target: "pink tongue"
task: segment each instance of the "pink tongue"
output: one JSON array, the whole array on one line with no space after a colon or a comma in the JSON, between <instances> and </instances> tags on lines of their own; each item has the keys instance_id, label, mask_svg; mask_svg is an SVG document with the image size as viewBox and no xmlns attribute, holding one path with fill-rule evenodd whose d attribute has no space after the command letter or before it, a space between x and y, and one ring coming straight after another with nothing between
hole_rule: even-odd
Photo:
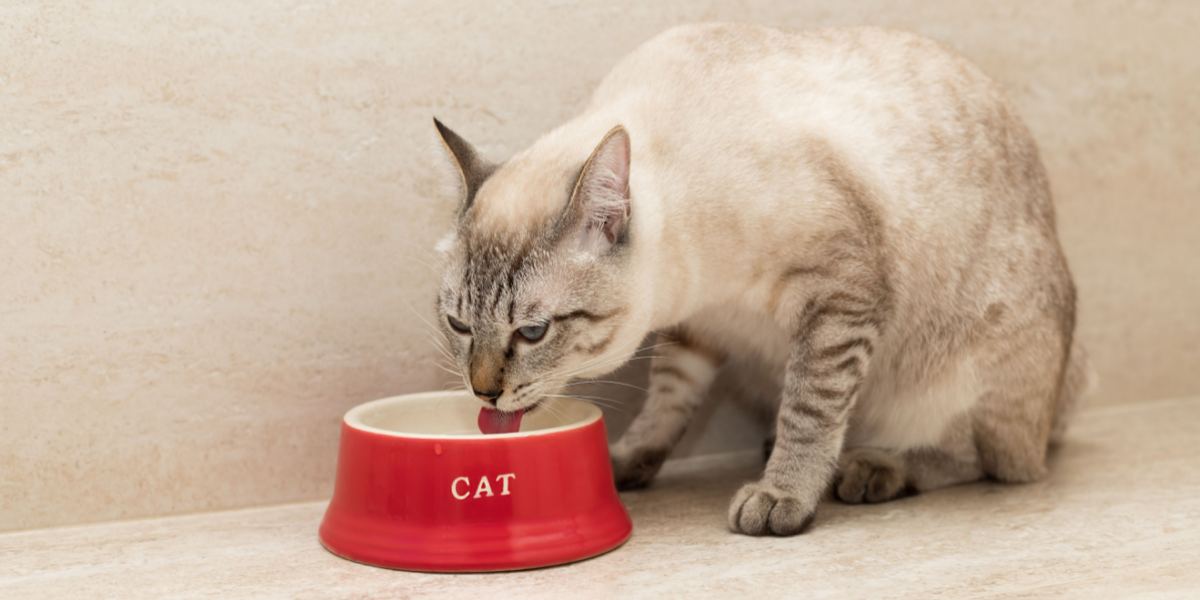
<instances>
[{"instance_id":1,"label":"pink tongue","mask_svg":"<svg viewBox=\"0 0 1200 600\"><path fill-rule=\"evenodd\" d=\"M484 407L482 407L478 415L477 424L481 433L488 434L511 433L519 430L520 425L524 410L523 409L510 412L504 412Z\"/></svg>"}]
</instances>

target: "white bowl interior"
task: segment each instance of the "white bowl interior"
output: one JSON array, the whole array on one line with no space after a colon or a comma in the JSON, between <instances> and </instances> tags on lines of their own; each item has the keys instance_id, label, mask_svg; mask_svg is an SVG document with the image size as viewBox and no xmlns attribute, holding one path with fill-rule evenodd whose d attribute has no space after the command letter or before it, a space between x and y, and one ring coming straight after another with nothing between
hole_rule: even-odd
<instances>
[{"instance_id":1,"label":"white bowl interior","mask_svg":"<svg viewBox=\"0 0 1200 600\"><path fill-rule=\"evenodd\" d=\"M485 435L479 432L477 421L482 404L479 400L463 392L431 392L391 397L363 404L352 409L344 416L346 424L355 428L382 434L403 437L435 438L439 437L456 438L472 437L481 438L512 437L543 434L583 426L601 418L601 411L593 405L581 400L561 398L544 400L539 407L523 416L519 430L513 433Z\"/></svg>"}]
</instances>

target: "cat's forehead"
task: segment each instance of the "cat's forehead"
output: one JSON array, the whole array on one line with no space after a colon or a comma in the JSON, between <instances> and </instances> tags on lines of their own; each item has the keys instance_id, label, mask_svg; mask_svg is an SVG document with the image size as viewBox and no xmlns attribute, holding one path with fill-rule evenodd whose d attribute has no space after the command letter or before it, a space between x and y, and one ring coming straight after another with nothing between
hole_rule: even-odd
<instances>
[{"instance_id":1,"label":"cat's forehead","mask_svg":"<svg viewBox=\"0 0 1200 600\"><path fill-rule=\"evenodd\" d=\"M444 241L440 246L453 246L453 267L447 274L446 284L463 299L463 308L478 312L493 307L500 312L520 296L542 297L553 293L559 279L570 276L572 269L563 269L562 242L572 223L566 212L581 165L546 153L528 152L511 159L488 176L459 220L451 241Z\"/></svg>"},{"instance_id":2,"label":"cat's forehead","mask_svg":"<svg viewBox=\"0 0 1200 600\"><path fill-rule=\"evenodd\" d=\"M494 270L506 271L511 267L520 268L532 252L537 241L533 232L518 230L503 236L494 231L476 232L468 230L463 237L462 259L467 268L479 272Z\"/></svg>"},{"instance_id":3,"label":"cat's forehead","mask_svg":"<svg viewBox=\"0 0 1200 600\"><path fill-rule=\"evenodd\" d=\"M486 179L476 194L465 219L471 230L481 236L518 237L545 226L559 216L569 200L581 165L559 157L543 157L535 155L519 155L504 164Z\"/></svg>"},{"instance_id":4,"label":"cat's forehead","mask_svg":"<svg viewBox=\"0 0 1200 600\"><path fill-rule=\"evenodd\" d=\"M523 231L501 236L493 232L474 232L468 229L460 232L454 268L447 272L445 284L465 294L467 304L474 305L486 298L494 304L505 298L515 295L523 286L542 280L547 273L557 271L550 266L554 261L553 246L534 231Z\"/></svg>"}]
</instances>

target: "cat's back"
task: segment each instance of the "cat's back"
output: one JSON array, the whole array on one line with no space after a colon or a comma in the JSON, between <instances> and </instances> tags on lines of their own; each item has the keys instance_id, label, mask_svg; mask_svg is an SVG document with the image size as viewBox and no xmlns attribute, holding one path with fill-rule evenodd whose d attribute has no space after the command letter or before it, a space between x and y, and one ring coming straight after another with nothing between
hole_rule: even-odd
<instances>
[{"instance_id":1,"label":"cat's back","mask_svg":"<svg viewBox=\"0 0 1200 600\"><path fill-rule=\"evenodd\" d=\"M954 88L961 93L974 86L976 93L1000 95L998 86L968 61L937 42L908 31L871 27L852 27L786 31L758 25L725 23L707 23L674 26L644 43L615 66L594 93L595 105L617 101L631 93L646 96L657 94L664 98L745 97L765 93L808 90L816 107L824 97L831 104L848 92L861 96L865 107L882 98L880 92L887 89L889 102L919 101L918 95L891 95L898 91L929 92L931 84Z\"/></svg>"},{"instance_id":2,"label":"cat's back","mask_svg":"<svg viewBox=\"0 0 1200 600\"><path fill-rule=\"evenodd\" d=\"M880 226L898 289L914 298L939 286L939 277L953 271L983 296L1014 247L1038 258L1006 276L1014 295L1069 278L1057 242L1048 183L1033 139L997 84L973 64L938 43L909 32L867 27L786 32L754 25L706 24L677 27L654 37L618 64L600 86L583 121L626 124L645 177L644 181L675 219L673 226L696 231L734 221L752 223L765 249L796 244L802 233L845 226L849 195L871 211ZM722 232L714 229L707 238L718 239ZM927 292L922 301L935 306Z\"/></svg>"},{"instance_id":3,"label":"cat's back","mask_svg":"<svg viewBox=\"0 0 1200 600\"><path fill-rule=\"evenodd\" d=\"M814 144L833 153L864 182L875 189L893 225L903 227L912 215L927 215L931 204L939 204L936 214L956 230L1000 200L1007 210L1037 213L1043 229L1053 221L1044 174L1031 135L1010 106L1000 87L973 64L936 42L910 32L870 27L836 28L789 32L747 24L696 24L672 28L645 43L618 64L598 87L589 110L603 122L624 122L647 150L641 155L675 180L702 178L708 173L743 173L760 182L798 177L796 165L812 161ZM945 198L963 199L947 207ZM991 189L983 195L972 190Z\"/></svg>"},{"instance_id":4,"label":"cat's back","mask_svg":"<svg viewBox=\"0 0 1200 600\"><path fill-rule=\"evenodd\" d=\"M627 89L650 85L662 90L699 88L714 80L736 81L753 87L745 75L788 76L805 72L826 82L838 79L848 81L865 74L873 77L903 67L912 75L912 69L935 62L947 65L958 62L957 56L932 40L907 31L867 26L825 28L787 31L759 25L734 23L698 23L672 27L646 41L616 64L594 95L602 100L621 95ZM749 66L755 73L740 72Z\"/></svg>"},{"instance_id":5,"label":"cat's back","mask_svg":"<svg viewBox=\"0 0 1200 600\"><path fill-rule=\"evenodd\" d=\"M960 128L965 124L980 124L1006 104L1000 88L974 65L936 42L910 32L872 27L831 28L788 32L750 24L709 23L677 26L654 37L617 64L594 93L593 109L623 104L628 120L644 120L648 130L690 132L700 129L745 131L757 125L811 134L869 143L882 137L897 141L938 121Z\"/></svg>"}]
</instances>

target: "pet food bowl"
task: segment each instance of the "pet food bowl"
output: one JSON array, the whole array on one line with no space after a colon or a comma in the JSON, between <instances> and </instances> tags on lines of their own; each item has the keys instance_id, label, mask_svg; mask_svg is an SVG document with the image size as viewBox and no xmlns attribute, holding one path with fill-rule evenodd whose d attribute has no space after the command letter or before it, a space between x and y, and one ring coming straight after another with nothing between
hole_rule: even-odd
<instances>
[{"instance_id":1,"label":"pet food bowl","mask_svg":"<svg viewBox=\"0 0 1200 600\"><path fill-rule=\"evenodd\" d=\"M364 404L351 409L343 419L334 493L319 530L320 541L332 553L357 562L397 569L440 572L475 572L516 570L573 562L610 551L629 538L633 526L615 491L601 412L584 401L560 399L525 414L517 432L488 435L478 434L479 401L461 392L434 392L393 397Z\"/></svg>"}]
</instances>

